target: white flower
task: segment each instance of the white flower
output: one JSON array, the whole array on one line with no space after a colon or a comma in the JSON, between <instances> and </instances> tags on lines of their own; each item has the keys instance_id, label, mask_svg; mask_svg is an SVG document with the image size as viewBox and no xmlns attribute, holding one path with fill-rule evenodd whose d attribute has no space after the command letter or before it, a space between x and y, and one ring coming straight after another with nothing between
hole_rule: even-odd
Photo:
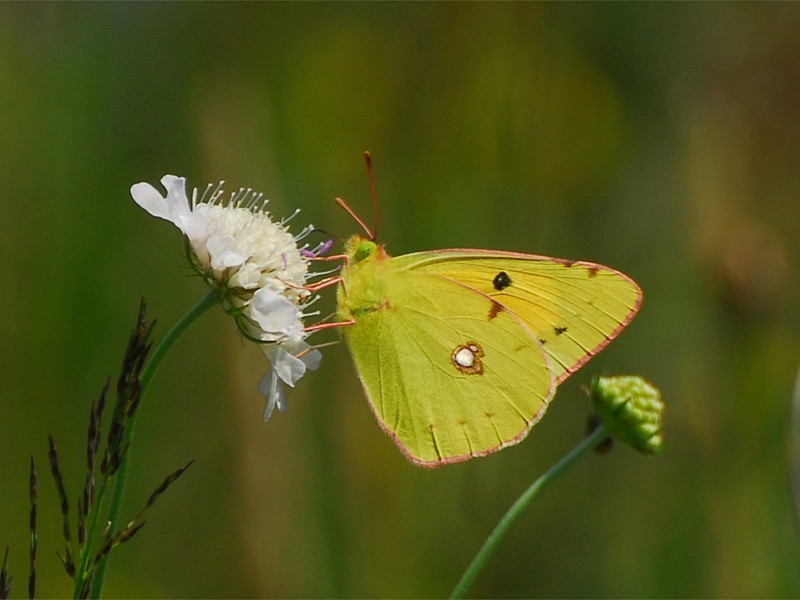
<instances>
[{"instance_id":1,"label":"white flower","mask_svg":"<svg viewBox=\"0 0 800 600\"><path fill-rule=\"evenodd\" d=\"M299 248L297 242L311 232L311 227L304 228L298 236L292 236L283 222L273 222L265 208L267 201L259 194L242 189L223 202L221 185L212 189L209 185L199 200L197 189L193 190L191 200L187 197L185 178L167 174L161 181L167 192L165 196L149 183L137 183L130 188L133 199L152 215L170 221L185 234L189 242L191 263L211 286L221 290L227 312L246 319L240 325L246 333L265 341L275 341L287 336L296 336L302 327L300 310L295 311L295 321L277 328L271 325L262 331L254 330L254 325L264 321L265 308L278 306L275 295L281 296L296 307L308 300L311 294L305 287L309 275L308 262L315 254ZM260 308L251 306L251 301L261 290L273 292L268 304ZM288 303L283 303L281 316L288 314ZM265 317L271 322L276 318Z\"/></svg>"},{"instance_id":2,"label":"white flower","mask_svg":"<svg viewBox=\"0 0 800 600\"><path fill-rule=\"evenodd\" d=\"M293 387L305 373L307 369L316 370L321 360L321 353L301 340L290 340L280 344L264 344L262 348L272 366L270 370L265 373L259 384L259 391L267 397L264 413L264 421L268 420L276 406L283 413L286 409L286 402L282 387L281 382Z\"/></svg>"},{"instance_id":3,"label":"white flower","mask_svg":"<svg viewBox=\"0 0 800 600\"><path fill-rule=\"evenodd\" d=\"M234 317L244 335L258 342L273 367L258 385L268 397L266 418L276 404L283 411L286 405L278 380L292 386L310 369L316 369L322 355L303 341L307 334L304 329L302 308L314 301L306 281L315 274L309 272L309 261L328 250L329 242L323 242L311 251L306 246L298 247L298 242L313 230L310 225L294 236L288 232L286 221L274 222L265 208L267 199L249 189L241 189L224 200L221 184L207 187L199 199L197 189L192 190L191 200L186 196L186 178L166 174L161 180L167 196L148 183L137 183L131 187L131 194L136 203L152 215L173 223L187 237L190 262L207 283L219 291L226 311Z\"/></svg>"}]
</instances>

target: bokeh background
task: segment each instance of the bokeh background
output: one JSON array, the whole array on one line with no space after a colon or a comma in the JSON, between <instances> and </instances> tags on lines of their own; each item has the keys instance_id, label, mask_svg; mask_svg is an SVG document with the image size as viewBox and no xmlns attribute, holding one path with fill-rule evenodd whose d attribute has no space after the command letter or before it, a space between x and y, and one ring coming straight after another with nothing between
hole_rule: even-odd
<instances>
[{"instance_id":1,"label":"bokeh background","mask_svg":"<svg viewBox=\"0 0 800 600\"><path fill-rule=\"evenodd\" d=\"M373 152L380 205L380 238L394 254L452 246L506 249L607 263L633 276L646 291L642 313L620 338L561 387L548 415L522 444L487 458L428 472L409 465L375 423L342 343L326 349L321 368L290 393L290 409L264 425L256 386L266 363L219 309L203 316L174 348L141 407L124 516L131 517L165 475L193 457L197 464L154 506L140 535L114 553L105 591L109 597L433 597L446 595L499 517L525 487L581 440L590 406L583 389L593 374L640 373L662 388L667 406L668 450L659 457L643 457L624 447L588 458L545 494L521 521L472 591L476 597L795 597L800 595L800 538L791 495L788 454L792 390L800 354L800 7L796 4L315 4L42 4L0 4L0 255L4 272L0 289L0 544L9 546L14 595L24 596L27 573L27 468L31 452L40 463L40 596L72 594L54 552L62 547L57 499L46 465L47 433L55 435L72 498L81 487L87 414L107 376L116 375L141 296L147 299L157 338L206 292L186 266L179 232L133 205L127 190L136 181L156 183L165 172L185 175L196 186L219 180L264 191L277 216L302 208L294 228L313 222L339 241L358 228L332 201L342 195L369 222L372 216L362 152ZM335 331L312 339L336 340Z\"/></svg>"}]
</instances>

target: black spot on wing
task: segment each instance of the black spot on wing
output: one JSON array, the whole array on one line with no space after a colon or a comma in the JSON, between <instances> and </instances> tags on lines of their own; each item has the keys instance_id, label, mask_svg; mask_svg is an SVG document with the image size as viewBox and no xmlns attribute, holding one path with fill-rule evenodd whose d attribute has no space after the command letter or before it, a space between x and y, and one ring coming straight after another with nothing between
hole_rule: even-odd
<instances>
[{"instance_id":1,"label":"black spot on wing","mask_svg":"<svg viewBox=\"0 0 800 600\"><path fill-rule=\"evenodd\" d=\"M494 287L497 291L501 291L506 288L510 286L512 282L509 276L505 271L500 271L494 278L492 283Z\"/></svg>"},{"instance_id":2,"label":"black spot on wing","mask_svg":"<svg viewBox=\"0 0 800 600\"><path fill-rule=\"evenodd\" d=\"M557 335L561 335L567 332L568 328L565 326L554 326L553 329L555 334Z\"/></svg>"}]
</instances>

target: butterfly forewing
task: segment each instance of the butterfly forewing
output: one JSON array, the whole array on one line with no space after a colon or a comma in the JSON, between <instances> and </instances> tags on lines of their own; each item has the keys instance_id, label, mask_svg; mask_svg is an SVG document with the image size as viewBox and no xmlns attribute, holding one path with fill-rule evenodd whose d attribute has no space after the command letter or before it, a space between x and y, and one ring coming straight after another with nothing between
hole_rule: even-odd
<instances>
[{"instance_id":1,"label":"butterfly forewing","mask_svg":"<svg viewBox=\"0 0 800 600\"><path fill-rule=\"evenodd\" d=\"M543 413L556 387L549 360L535 334L514 315L487 295L448 278L407 268L391 259L369 274L369 298L352 294L345 303L356 323L344 331L364 387L374 412L382 426L412 460L425 466L435 466L487 454L521 440ZM367 289L366 282L350 281L354 284Z\"/></svg>"},{"instance_id":2,"label":"butterfly forewing","mask_svg":"<svg viewBox=\"0 0 800 600\"><path fill-rule=\"evenodd\" d=\"M609 343L632 319L641 304L641 290L631 279L616 270L592 263L513 253L455 249L410 254L395 258L398 267L451 280L490 297L512 313L534 333L550 359L550 367L557 382L561 382Z\"/></svg>"}]
</instances>

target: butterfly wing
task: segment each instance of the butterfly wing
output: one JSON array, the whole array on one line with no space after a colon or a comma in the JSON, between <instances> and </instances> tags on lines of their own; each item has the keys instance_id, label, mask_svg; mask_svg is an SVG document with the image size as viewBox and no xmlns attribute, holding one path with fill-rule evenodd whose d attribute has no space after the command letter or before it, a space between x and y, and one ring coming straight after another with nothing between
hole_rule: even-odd
<instances>
[{"instance_id":1,"label":"butterfly wing","mask_svg":"<svg viewBox=\"0 0 800 600\"><path fill-rule=\"evenodd\" d=\"M507 252L461 249L451 249L410 254L393 258L399 268L444 278L461 284L486 295L512 313L528 328L533 331L550 359L549 363L556 381L560 383L606 346L633 319L642 302L642 292L636 283L624 274L605 266L586 262Z\"/></svg>"},{"instance_id":2,"label":"butterfly wing","mask_svg":"<svg viewBox=\"0 0 800 600\"><path fill-rule=\"evenodd\" d=\"M484 294L447 278L407 268L391 259L376 267L369 265L356 276L347 275L340 300L339 314L356 322L343 330L371 407L382 427L414 463L431 467L484 455L520 441L543 414L556 388L547 357L536 337L517 317Z\"/></svg>"}]
</instances>

